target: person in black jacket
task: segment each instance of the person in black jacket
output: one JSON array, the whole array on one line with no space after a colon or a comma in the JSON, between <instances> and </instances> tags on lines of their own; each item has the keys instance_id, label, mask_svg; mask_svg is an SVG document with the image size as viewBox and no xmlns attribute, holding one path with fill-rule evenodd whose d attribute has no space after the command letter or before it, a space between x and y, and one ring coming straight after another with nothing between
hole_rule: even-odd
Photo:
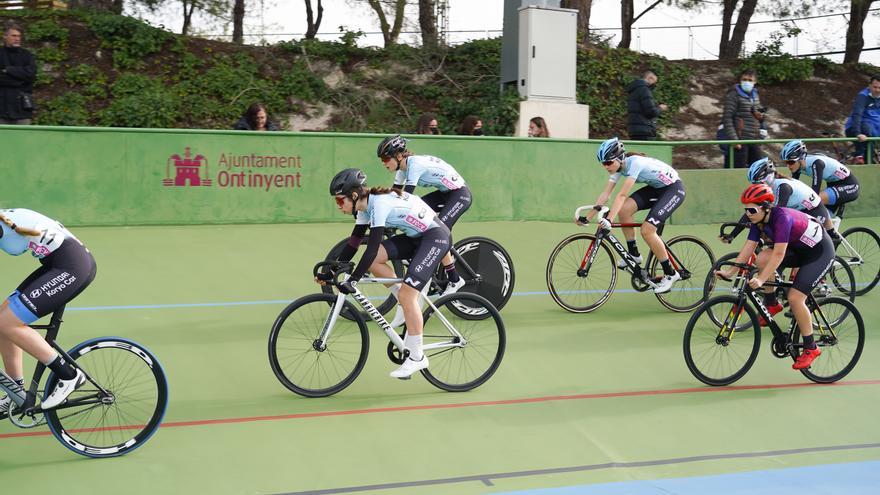
<instances>
[{"instance_id":1,"label":"person in black jacket","mask_svg":"<svg viewBox=\"0 0 880 495\"><path fill-rule=\"evenodd\" d=\"M716 137L720 140L756 140L765 138L764 122L766 109L761 104L756 87L757 81L757 74L752 68L741 71L739 83L726 92L721 122ZM734 168L745 168L764 156L758 144L734 144ZM725 158L725 169L729 166L729 155L727 145L720 145Z\"/></svg>"},{"instance_id":2,"label":"person in black jacket","mask_svg":"<svg viewBox=\"0 0 880 495\"><path fill-rule=\"evenodd\" d=\"M642 75L642 79L636 79L627 86L628 98L627 105L628 115L627 126L630 140L656 140L656 120L662 112L667 110L666 104L656 104L653 95L653 89L656 85L658 79L656 74L651 70L646 70Z\"/></svg>"},{"instance_id":3,"label":"person in black jacket","mask_svg":"<svg viewBox=\"0 0 880 495\"><path fill-rule=\"evenodd\" d=\"M23 30L18 24L10 23L5 28L3 37L4 45L0 50L0 124L25 125L31 124L34 110L33 99L33 84L36 79L36 63L33 55L27 50L21 47L21 42Z\"/></svg>"},{"instance_id":4,"label":"person in black jacket","mask_svg":"<svg viewBox=\"0 0 880 495\"><path fill-rule=\"evenodd\" d=\"M234 130L263 131L276 131L280 130L277 124L270 120L265 106L262 103L256 102L249 106L244 115L238 120L234 126Z\"/></svg>"}]
</instances>

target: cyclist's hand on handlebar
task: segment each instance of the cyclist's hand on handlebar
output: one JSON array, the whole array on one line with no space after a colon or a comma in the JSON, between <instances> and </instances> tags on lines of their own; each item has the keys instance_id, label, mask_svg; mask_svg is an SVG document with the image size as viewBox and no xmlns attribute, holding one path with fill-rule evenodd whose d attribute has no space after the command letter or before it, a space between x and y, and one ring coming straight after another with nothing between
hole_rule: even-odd
<instances>
[{"instance_id":1,"label":"cyclist's hand on handlebar","mask_svg":"<svg viewBox=\"0 0 880 495\"><path fill-rule=\"evenodd\" d=\"M333 273L329 272L322 272L318 273L314 280L320 285L324 285L328 282L330 282L334 279Z\"/></svg>"},{"instance_id":2,"label":"cyclist's hand on handlebar","mask_svg":"<svg viewBox=\"0 0 880 495\"><path fill-rule=\"evenodd\" d=\"M601 218L598 223L600 228L607 231L610 231L612 227L611 226L611 222L606 218Z\"/></svg>"},{"instance_id":3,"label":"cyclist's hand on handlebar","mask_svg":"<svg viewBox=\"0 0 880 495\"><path fill-rule=\"evenodd\" d=\"M734 239L732 236L728 235L721 235L720 234L719 239L722 243L728 244L732 243L733 239Z\"/></svg>"},{"instance_id":4,"label":"cyclist's hand on handlebar","mask_svg":"<svg viewBox=\"0 0 880 495\"><path fill-rule=\"evenodd\" d=\"M336 284L337 289L344 294L351 294L355 292L355 286L357 282L349 279L349 280L342 281Z\"/></svg>"},{"instance_id":5,"label":"cyclist's hand on handlebar","mask_svg":"<svg viewBox=\"0 0 880 495\"><path fill-rule=\"evenodd\" d=\"M724 280L728 281L732 280L734 275L736 271L735 269L728 269L726 270L715 270L714 275L718 278L724 279Z\"/></svg>"},{"instance_id":6,"label":"cyclist's hand on handlebar","mask_svg":"<svg viewBox=\"0 0 880 495\"><path fill-rule=\"evenodd\" d=\"M580 216L575 219L575 223L578 225L585 225L589 224L589 219L585 216Z\"/></svg>"},{"instance_id":7,"label":"cyclist's hand on handlebar","mask_svg":"<svg viewBox=\"0 0 880 495\"><path fill-rule=\"evenodd\" d=\"M748 282L749 286L753 289L757 289L764 285L765 281L759 277L752 277Z\"/></svg>"}]
</instances>

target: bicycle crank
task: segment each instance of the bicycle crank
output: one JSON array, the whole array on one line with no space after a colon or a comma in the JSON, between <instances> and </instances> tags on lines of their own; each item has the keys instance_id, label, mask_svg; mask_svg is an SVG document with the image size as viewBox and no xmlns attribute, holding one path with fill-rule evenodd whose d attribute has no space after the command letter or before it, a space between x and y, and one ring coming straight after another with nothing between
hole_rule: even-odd
<instances>
[{"instance_id":1,"label":"bicycle crank","mask_svg":"<svg viewBox=\"0 0 880 495\"><path fill-rule=\"evenodd\" d=\"M409 354L408 350L401 351L394 343L389 341L387 348L387 354L389 358L394 364L401 365L403 364ZM403 339L405 335L405 331L399 336Z\"/></svg>"}]
</instances>

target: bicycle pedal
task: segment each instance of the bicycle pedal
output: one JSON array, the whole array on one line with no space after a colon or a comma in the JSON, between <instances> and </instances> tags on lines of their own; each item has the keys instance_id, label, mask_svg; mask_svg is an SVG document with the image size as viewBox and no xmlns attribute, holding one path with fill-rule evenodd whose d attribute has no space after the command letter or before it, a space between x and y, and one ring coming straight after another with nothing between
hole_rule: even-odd
<instances>
[{"instance_id":1,"label":"bicycle pedal","mask_svg":"<svg viewBox=\"0 0 880 495\"><path fill-rule=\"evenodd\" d=\"M408 375L410 376L402 377L398 378L398 380L407 381L412 379L412 375Z\"/></svg>"}]
</instances>

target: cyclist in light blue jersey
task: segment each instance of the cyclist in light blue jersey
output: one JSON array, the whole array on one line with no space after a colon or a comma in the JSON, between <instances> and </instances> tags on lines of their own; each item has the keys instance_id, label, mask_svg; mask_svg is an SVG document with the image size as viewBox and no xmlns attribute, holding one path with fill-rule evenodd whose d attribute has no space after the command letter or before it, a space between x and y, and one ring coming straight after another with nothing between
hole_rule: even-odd
<instances>
[{"instance_id":1,"label":"cyclist in light blue jersey","mask_svg":"<svg viewBox=\"0 0 880 495\"><path fill-rule=\"evenodd\" d=\"M613 202L607 217L600 220L600 227L610 231L612 219L619 215L621 223L634 223L633 215L638 211L646 209L650 210L640 230L642 236L663 268L665 277L658 281L654 293L664 293L670 291L672 284L680 279L680 274L672 267L666 250L658 234L657 230L683 202L685 197L685 188L676 170L662 161L648 157L643 154L626 153L623 143L617 137L602 142L597 153L597 159L603 165L610 176L609 182L596 201L597 205L605 205L618 182L623 178L623 186ZM641 264L642 259L637 249L634 228L623 228L630 254ZM628 196L629 192L637 182L647 185ZM595 216L596 211L592 210L587 215L587 220ZM620 260L619 266L626 266L624 261Z\"/></svg>"},{"instance_id":2,"label":"cyclist in light blue jersey","mask_svg":"<svg viewBox=\"0 0 880 495\"><path fill-rule=\"evenodd\" d=\"M23 386L23 350L48 367L60 380L55 389L40 404L44 410L53 408L65 401L70 394L85 383L85 376L52 348L30 324L62 307L88 286L95 277L96 269L94 258L79 240L58 222L37 212L26 209L0 210L0 249L14 257L29 251L42 265L27 277L0 306L0 351L7 374ZM8 397L4 396L0 400L0 411L8 411L12 403Z\"/></svg>"},{"instance_id":3,"label":"cyclist in light blue jersey","mask_svg":"<svg viewBox=\"0 0 880 495\"><path fill-rule=\"evenodd\" d=\"M392 377L405 379L417 371L428 367L428 358L424 355L422 345L423 319L418 301L419 291L430 283L431 276L450 247L451 241L449 230L436 216L430 207L416 195L381 187L365 188L366 175L358 169L344 169L333 178L330 185L330 194L334 196L338 207L343 213L356 215L356 221L348 242L339 257L339 261L349 261L357 251L368 228L370 232L366 250L349 278L336 286L340 291L347 294L354 292L354 285L368 270L379 278L396 278L394 270L386 264L388 260L406 259L410 261L403 283L397 289L395 294L403 309L407 332L404 338L405 347L410 351L409 356L399 368L391 372ZM386 226L400 229L403 233L383 240ZM328 282L319 276L318 283Z\"/></svg>"},{"instance_id":4,"label":"cyclist in light blue jersey","mask_svg":"<svg viewBox=\"0 0 880 495\"><path fill-rule=\"evenodd\" d=\"M828 207L829 212L833 214L839 206L852 201L858 198L860 186L858 181L849 169L838 161L830 157L820 154L808 154L805 144L799 140L792 140L783 147L781 157L791 171L793 179L798 179L801 173L811 177L811 187L820 196L822 203ZM831 220L829 217L825 223L826 230L831 230ZM824 179L827 187L821 191L821 184Z\"/></svg>"}]
</instances>

